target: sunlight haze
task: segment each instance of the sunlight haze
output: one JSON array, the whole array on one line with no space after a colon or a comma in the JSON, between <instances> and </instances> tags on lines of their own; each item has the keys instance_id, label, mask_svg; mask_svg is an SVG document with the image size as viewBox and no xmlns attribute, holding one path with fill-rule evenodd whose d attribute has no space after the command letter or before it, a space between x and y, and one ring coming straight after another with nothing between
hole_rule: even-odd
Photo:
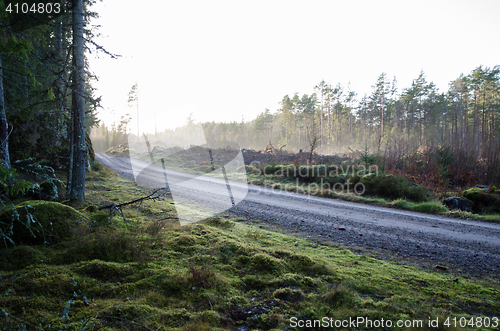
<instances>
[{"instance_id":1,"label":"sunlight haze","mask_svg":"<svg viewBox=\"0 0 500 331\"><path fill-rule=\"evenodd\" d=\"M140 1L106 0L91 8L101 16L91 24L101 26L97 42L110 52L121 55L116 61L101 53L89 55L90 67L99 77L96 95L103 95L99 116L108 126L127 113L134 117L129 127L133 133L137 131L136 109L127 106L128 92L136 82L139 87L140 131L155 132L155 121L158 131L183 125L191 112L196 122L215 121L231 122L253 119L267 108L274 112L280 107L280 102L285 95L312 93L321 79L333 85L341 84L345 88L349 82L359 100L365 93L369 94L379 75L384 71L390 80L395 76L400 90L409 86L423 69L428 81L433 81L442 92L446 91L449 82L481 65L491 67L498 64L500 46L496 41L499 28L500 1L492 1L230 1Z\"/></svg>"}]
</instances>

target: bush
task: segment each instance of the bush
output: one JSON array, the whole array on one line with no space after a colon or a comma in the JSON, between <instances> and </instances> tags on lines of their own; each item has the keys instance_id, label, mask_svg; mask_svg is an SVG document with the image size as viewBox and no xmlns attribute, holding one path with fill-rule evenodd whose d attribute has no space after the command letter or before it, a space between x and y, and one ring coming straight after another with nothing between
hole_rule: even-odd
<instances>
[{"instance_id":1,"label":"bush","mask_svg":"<svg viewBox=\"0 0 500 331\"><path fill-rule=\"evenodd\" d=\"M403 198L417 202L429 201L429 193L426 188L407 182L403 177L383 174L378 176L373 173L364 175L359 181L365 186L365 194L383 197L393 199Z\"/></svg>"}]
</instances>

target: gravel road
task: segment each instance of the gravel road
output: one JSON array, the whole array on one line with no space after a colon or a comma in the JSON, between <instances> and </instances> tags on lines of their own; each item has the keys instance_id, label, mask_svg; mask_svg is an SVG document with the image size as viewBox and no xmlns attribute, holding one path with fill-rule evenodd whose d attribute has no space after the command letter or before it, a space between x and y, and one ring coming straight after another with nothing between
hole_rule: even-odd
<instances>
[{"instance_id":1,"label":"gravel road","mask_svg":"<svg viewBox=\"0 0 500 331\"><path fill-rule=\"evenodd\" d=\"M398 258L416 263L424 267L444 266L453 271L461 271L477 275L497 277L500 273L500 224L455 219L343 201L299 194L231 181L230 185L237 204L228 210L233 213L267 222L271 227L291 232L296 232L321 242L332 242L343 246L359 248L366 252L371 252L383 257ZM169 186L185 182L191 183L176 194L178 198L182 198L197 204L201 208L222 211L231 206L224 179L194 175L172 170L166 170ZM96 154L98 161L126 178L134 179L129 158L115 158L102 154ZM148 187L165 187L164 181L159 184L157 178L163 178L163 168L154 165L146 168L137 179L140 185ZM135 162L147 164L138 160L132 160Z\"/></svg>"}]
</instances>

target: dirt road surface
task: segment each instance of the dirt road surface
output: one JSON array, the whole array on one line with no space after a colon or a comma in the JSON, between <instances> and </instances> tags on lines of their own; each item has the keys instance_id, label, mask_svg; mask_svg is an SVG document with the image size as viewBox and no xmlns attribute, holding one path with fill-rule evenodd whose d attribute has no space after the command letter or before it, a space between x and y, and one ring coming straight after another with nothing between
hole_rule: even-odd
<instances>
[{"instance_id":1,"label":"dirt road surface","mask_svg":"<svg viewBox=\"0 0 500 331\"><path fill-rule=\"evenodd\" d=\"M296 232L320 242L329 242L374 253L385 258L393 258L410 261L426 268L442 265L453 271L461 271L477 275L497 277L500 273L500 224L456 219L374 206L283 191L232 181L230 183L232 194L238 198L236 206L232 207L227 211L243 216L264 221L274 228L290 232ZM166 173L169 185L189 181L190 185L182 190L182 197L197 204L202 208L208 207L220 211L230 206L225 179L196 175L167 169ZM98 161L123 176L134 180L130 158L116 158L103 154L96 154ZM137 179L138 184L145 187L165 187L164 183L158 183L157 177L163 178L163 169L155 164L146 168ZM132 162L144 162L132 159Z\"/></svg>"}]
</instances>

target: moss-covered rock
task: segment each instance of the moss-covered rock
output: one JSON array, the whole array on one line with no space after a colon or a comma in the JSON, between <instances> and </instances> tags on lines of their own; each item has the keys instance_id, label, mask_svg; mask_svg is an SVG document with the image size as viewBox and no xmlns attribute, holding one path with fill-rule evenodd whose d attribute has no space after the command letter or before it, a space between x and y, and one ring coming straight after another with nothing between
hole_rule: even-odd
<instances>
[{"instance_id":1,"label":"moss-covered rock","mask_svg":"<svg viewBox=\"0 0 500 331\"><path fill-rule=\"evenodd\" d=\"M2 224L4 233L9 233L8 228L12 225L12 232L9 236L16 245L21 244L29 245L50 244L59 242L66 239L70 238L72 234L71 229L86 218L72 207L56 202L48 201L38 201L30 200L19 204L10 210L0 214L0 221ZM19 215L17 221L15 215Z\"/></svg>"},{"instance_id":2,"label":"moss-covered rock","mask_svg":"<svg viewBox=\"0 0 500 331\"><path fill-rule=\"evenodd\" d=\"M464 191L462 194L463 197L473 202L474 206L473 211L475 212L490 213L500 213L500 195L496 192L490 192L484 188L478 187L474 187Z\"/></svg>"}]
</instances>

